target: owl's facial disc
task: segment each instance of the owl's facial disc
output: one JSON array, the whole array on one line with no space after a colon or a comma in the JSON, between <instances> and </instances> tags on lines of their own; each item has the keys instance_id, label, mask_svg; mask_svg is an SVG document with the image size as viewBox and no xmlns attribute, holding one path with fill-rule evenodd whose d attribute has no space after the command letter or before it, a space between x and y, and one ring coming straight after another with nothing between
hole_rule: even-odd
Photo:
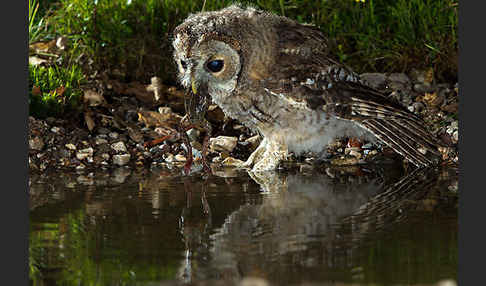
<instances>
[{"instance_id":1,"label":"owl's facial disc","mask_svg":"<svg viewBox=\"0 0 486 286\"><path fill-rule=\"evenodd\" d=\"M207 92L213 97L216 93L220 95L230 93L235 89L238 75L240 68L240 58L238 52L229 45L221 41L215 40L209 40L207 41L203 41L198 45L194 46L191 52L191 60L193 64L191 71L191 86L194 91L198 92L199 87L204 87L208 89Z\"/></svg>"}]
</instances>

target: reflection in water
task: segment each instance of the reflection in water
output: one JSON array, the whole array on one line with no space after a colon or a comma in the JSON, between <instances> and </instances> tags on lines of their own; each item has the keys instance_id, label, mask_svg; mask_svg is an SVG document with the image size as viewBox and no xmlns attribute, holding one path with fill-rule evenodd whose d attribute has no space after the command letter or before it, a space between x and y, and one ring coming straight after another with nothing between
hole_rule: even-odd
<instances>
[{"instance_id":1,"label":"reflection in water","mask_svg":"<svg viewBox=\"0 0 486 286\"><path fill-rule=\"evenodd\" d=\"M445 278L457 279L457 195L453 192L458 180L454 170L420 170L404 175L399 172L378 172L356 167L350 170L329 169L309 174L276 172L251 174L226 170L214 170L215 177L203 178L196 175L185 177L168 170L146 170L134 172L122 168L111 174L65 174L63 180L53 180L46 176L31 176L31 226L29 252L31 282L36 285L74 284L79 285L147 284L168 281L172 283L207 283L217 280L226 285L234 285L247 276L263 277L275 285L301 284L305 282L329 283L333 282L387 285L399 284L403 285L430 284Z\"/></svg>"}]
</instances>

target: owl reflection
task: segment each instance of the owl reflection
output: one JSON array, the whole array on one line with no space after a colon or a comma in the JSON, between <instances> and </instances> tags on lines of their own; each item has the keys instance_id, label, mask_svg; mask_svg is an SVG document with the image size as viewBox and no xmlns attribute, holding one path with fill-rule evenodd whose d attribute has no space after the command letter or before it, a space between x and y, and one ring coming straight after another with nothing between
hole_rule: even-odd
<instances>
[{"instance_id":1,"label":"owl reflection","mask_svg":"<svg viewBox=\"0 0 486 286\"><path fill-rule=\"evenodd\" d=\"M437 163L439 142L428 132L419 118L380 92L368 86L360 80L359 76L343 65L330 58L328 42L321 31L313 26L301 24L287 18L252 8L245 8L234 5L221 10L191 15L174 30L174 58L178 67L180 83L186 88L194 103L210 100L219 106L225 114L261 134L263 139L260 145L250 156L246 162L234 160L230 164L258 171L274 170L292 152L298 154L304 151L323 152L328 144L338 137L357 137L372 141L381 141L419 167Z\"/></svg>"}]
</instances>

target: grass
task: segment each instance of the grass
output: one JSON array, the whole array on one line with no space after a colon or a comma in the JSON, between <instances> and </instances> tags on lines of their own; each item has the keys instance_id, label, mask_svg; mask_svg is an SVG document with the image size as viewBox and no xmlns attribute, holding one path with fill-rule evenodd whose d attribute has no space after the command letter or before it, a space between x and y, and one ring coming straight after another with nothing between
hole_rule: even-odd
<instances>
[{"instance_id":1,"label":"grass","mask_svg":"<svg viewBox=\"0 0 486 286\"><path fill-rule=\"evenodd\" d=\"M81 106L82 92L80 87L85 80L83 73L80 67L76 65L68 67L50 66L49 67L29 65L29 106L30 114L38 118L43 118L51 116L56 117L66 116L73 112L78 112Z\"/></svg>"},{"instance_id":2,"label":"grass","mask_svg":"<svg viewBox=\"0 0 486 286\"><path fill-rule=\"evenodd\" d=\"M316 24L331 40L334 47L332 55L358 72L409 72L413 69L423 70L433 68L437 80L453 82L457 80L457 28L458 23L457 0L316 0L312 1L296 0L257 0L239 2L251 5L304 22ZM204 11L219 9L229 5L234 1L226 0L189 1L172 0L29 0L29 42L63 36L69 38L69 48L58 62L65 67L76 65L82 66L85 74L89 75L102 71L123 81L137 80L146 82L154 75L161 77L165 83L175 83L175 71L171 58L170 33L190 13ZM40 1L41 17L36 17L36 1Z\"/></svg>"}]
</instances>

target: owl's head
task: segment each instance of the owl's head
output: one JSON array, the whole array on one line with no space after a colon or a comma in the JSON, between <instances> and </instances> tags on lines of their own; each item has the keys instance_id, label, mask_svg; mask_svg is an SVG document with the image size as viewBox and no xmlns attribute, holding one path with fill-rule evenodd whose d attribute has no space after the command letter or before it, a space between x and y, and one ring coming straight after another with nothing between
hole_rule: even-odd
<instances>
[{"instance_id":1,"label":"owl's head","mask_svg":"<svg viewBox=\"0 0 486 286\"><path fill-rule=\"evenodd\" d=\"M214 97L226 97L231 95L246 74L245 70L251 65L253 54L258 47L254 45L262 35L257 30L260 21L259 17L263 12L250 8L243 8L235 5L218 11L204 12L191 15L180 25L174 31L174 38L173 42L175 62L178 68L178 76L181 83L185 88L199 94L206 93ZM259 53L263 56L266 51L260 49Z\"/></svg>"}]
</instances>

